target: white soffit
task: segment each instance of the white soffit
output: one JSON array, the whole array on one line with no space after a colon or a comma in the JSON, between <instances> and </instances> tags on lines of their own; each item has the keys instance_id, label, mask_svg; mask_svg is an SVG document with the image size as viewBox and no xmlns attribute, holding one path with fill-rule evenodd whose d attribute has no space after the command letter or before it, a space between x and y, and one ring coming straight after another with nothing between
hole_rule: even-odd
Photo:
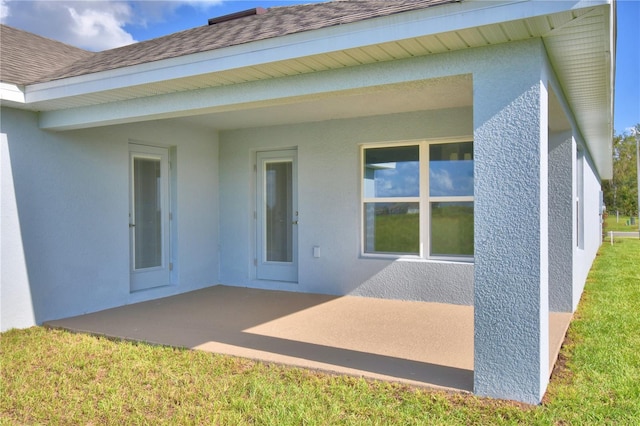
<instances>
[{"instance_id":1,"label":"white soffit","mask_svg":"<svg viewBox=\"0 0 640 426\"><path fill-rule=\"evenodd\" d=\"M587 13L568 23L543 39L552 65L565 95L602 179L610 179L612 175L613 103L614 87L615 35L610 37L612 25L615 29L613 10L606 8L594 8Z\"/></svg>"}]
</instances>

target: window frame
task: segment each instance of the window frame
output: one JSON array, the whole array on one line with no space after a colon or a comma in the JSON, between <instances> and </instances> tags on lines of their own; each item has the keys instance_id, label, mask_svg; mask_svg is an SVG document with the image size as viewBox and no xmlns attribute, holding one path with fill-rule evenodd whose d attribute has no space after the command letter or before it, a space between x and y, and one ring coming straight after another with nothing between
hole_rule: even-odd
<instances>
[{"instance_id":1,"label":"window frame","mask_svg":"<svg viewBox=\"0 0 640 426\"><path fill-rule=\"evenodd\" d=\"M406 140L387 142L361 143L360 148L358 176L360 189L359 206L360 218L360 258L374 258L431 261L448 261L470 263L474 262L474 255L432 255L430 234L431 222L431 203L462 202L469 202L474 203L474 196L433 196L429 195L430 183L429 178L430 146L436 144L448 144L468 142L473 142L473 137L469 136L460 137L412 140ZM415 197L365 197L365 189L364 174L366 159L366 150L374 148L389 148L402 146L418 146L419 152L419 195ZM419 209L419 254L372 252L366 252L366 233L365 204L370 203L389 203L397 203L405 202L410 203L418 203Z\"/></svg>"}]
</instances>

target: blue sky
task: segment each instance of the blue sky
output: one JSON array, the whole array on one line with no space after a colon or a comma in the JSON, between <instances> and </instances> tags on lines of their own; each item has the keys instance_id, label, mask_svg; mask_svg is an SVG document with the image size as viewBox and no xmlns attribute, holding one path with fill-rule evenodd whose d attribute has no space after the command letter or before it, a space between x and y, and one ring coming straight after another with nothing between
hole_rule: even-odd
<instances>
[{"instance_id":1,"label":"blue sky","mask_svg":"<svg viewBox=\"0 0 640 426\"><path fill-rule=\"evenodd\" d=\"M103 50L172 33L197 26L206 25L209 18L255 7L273 7L318 2L313 0L291 1L270 0L256 1L224 0L121 1L85 0L0 0L0 15L2 23L89 50ZM618 0L618 27L614 126L616 135L640 123L640 30L640 0Z\"/></svg>"},{"instance_id":2,"label":"blue sky","mask_svg":"<svg viewBox=\"0 0 640 426\"><path fill-rule=\"evenodd\" d=\"M614 113L614 121L615 133L619 134L627 129L640 123L640 0L623 0L618 2L617 27L616 78Z\"/></svg>"}]
</instances>

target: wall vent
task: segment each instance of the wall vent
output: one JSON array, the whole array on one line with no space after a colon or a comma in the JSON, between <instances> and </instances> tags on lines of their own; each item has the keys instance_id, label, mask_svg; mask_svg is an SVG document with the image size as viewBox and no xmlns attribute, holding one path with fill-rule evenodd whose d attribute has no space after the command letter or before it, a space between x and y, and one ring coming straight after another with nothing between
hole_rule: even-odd
<instances>
[{"instance_id":1,"label":"wall vent","mask_svg":"<svg viewBox=\"0 0 640 426\"><path fill-rule=\"evenodd\" d=\"M265 8L257 7L259 8L254 8L225 15L218 17L212 18L208 20L208 24L212 25L220 23L237 19L244 17L263 14L267 12Z\"/></svg>"}]
</instances>

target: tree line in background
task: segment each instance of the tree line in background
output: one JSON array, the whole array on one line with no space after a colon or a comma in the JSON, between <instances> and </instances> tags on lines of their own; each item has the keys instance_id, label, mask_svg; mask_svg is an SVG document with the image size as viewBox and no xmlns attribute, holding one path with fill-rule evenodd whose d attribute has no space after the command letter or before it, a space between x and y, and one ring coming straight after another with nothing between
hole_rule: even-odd
<instances>
[{"instance_id":1,"label":"tree line in background","mask_svg":"<svg viewBox=\"0 0 640 426\"><path fill-rule=\"evenodd\" d=\"M638 194L637 171L636 148L636 139L633 132L625 132L619 135L615 135L613 141L613 179L603 182L604 201L609 214L613 214L617 211L622 215L629 216L638 214ZM640 132L640 124L635 125L635 132Z\"/></svg>"}]
</instances>

